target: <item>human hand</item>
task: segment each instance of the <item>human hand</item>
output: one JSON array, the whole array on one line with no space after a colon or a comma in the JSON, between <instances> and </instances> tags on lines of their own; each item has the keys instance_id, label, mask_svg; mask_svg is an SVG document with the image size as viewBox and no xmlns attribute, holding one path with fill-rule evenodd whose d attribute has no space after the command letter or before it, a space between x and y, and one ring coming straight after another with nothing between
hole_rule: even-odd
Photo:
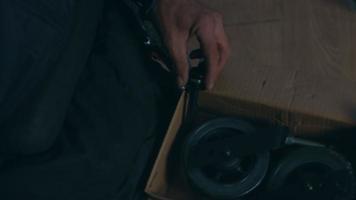
<instances>
[{"instance_id":1,"label":"human hand","mask_svg":"<svg viewBox=\"0 0 356 200\"><path fill-rule=\"evenodd\" d=\"M227 37L224 30L222 15L214 11L203 6L195 0L157 0L157 7L156 14L158 23L166 46L175 64L177 73L177 80L179 85L183 86L187 83L189 71L188 56L188 40L192 37L196 37L200 43L200 47L202 50L207 63L206 88L212 89L217 78L228 58L230 53L230 49Z\"/></svg>"}]
</instances>

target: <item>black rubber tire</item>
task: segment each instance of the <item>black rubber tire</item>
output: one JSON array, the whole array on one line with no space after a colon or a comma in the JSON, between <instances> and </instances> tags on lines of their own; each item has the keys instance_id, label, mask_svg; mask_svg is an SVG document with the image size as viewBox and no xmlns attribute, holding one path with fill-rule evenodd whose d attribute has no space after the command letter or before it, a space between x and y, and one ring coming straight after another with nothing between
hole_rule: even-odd
<instances>
[{"instance_id":1,"label":"black rubber tire","mask_svg":"<svg viewBox=\"0 0 356 200\"><path fill-rule=\"evenodd\" d=\"M342 197L330 197L330 195L321 197L319 197L323 199L342 200L352 200L354 197L354 192L355 186L353 170L350 162L349 162L339 154L332 150L327 148L319 147L299 147L292 150L283 157L271 171L270 175L266 183L266 189L269 194L276 194L285 192L285 190L281 188L286 184L285 182L290 175L297 169L306 165L315 164L324 166L330 170L343 170L348 175L346 180L349 184L347 188L345 188L346 192ZM292 194L294 198L299 199L296 195L302 195L300 194ZM309 198L304 196L303 199L307 199ZM309 199L316 199L314 197Z\"/></svg>"},{"instance_id":2,"label":"black rubber tire","mask_svg":"<svg viewBox=\"0 0 356 200\"><path fill-rule=\"evenodd\" d=\"M194 188L204 195L211 198L216 199L237 199L247 195L248 194L261 184L262 181L265 177L268 170L270 158L269 152L262 153L256 156L255 164L250 172L248 176L241 181L233 184L219 184L211 180L207 177L198 169L189 169L189 162L188 164L190 148L198 143L209 132L215 129L221 128L225 128L236 129L238 132L247 134L252 131L254 131L254 127L248 123L244 121L233 118L220 118L209 121L201 126L190 135L186 141L183 146L182 157L183 170L188 180Z\"/></svg>"}]
</instances>

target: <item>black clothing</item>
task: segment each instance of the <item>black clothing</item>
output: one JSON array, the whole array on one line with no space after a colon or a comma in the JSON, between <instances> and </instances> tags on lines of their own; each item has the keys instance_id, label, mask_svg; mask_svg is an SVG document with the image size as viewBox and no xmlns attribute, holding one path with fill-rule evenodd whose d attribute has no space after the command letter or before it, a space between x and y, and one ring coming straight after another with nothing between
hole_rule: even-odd
<instances>
[{"instance_id":1,"label":"black clothing","mask_svg":"<svg viewBox=\"0 0 356 200\"><path fill-rule=\"evenodd\" d=\"M154 148L165 129L174 104L174 80L161 82L165 75L157 66L149 62L147 58L130 13L124 5L116 1L107 1L95 0L1 0L0 23L0 156L2 162L0 169L0 199L5 200L27 199L44 200L50 199L57 200L141 199L144 181L142 181Z\"/></svg>"}]
</instances>

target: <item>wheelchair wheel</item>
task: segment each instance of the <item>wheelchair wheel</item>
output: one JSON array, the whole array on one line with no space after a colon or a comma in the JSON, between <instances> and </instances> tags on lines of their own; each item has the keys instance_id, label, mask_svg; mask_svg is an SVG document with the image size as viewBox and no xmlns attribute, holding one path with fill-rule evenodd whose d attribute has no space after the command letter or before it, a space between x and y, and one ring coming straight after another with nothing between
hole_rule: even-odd
<instances>
[{"instance_id":1,"label":"wheelchair wheel","mask_svg":"<svg viewBox=\"0 0 356 200\"><path fill-rule=\"evenodd\" d=\"M300 147L293 150L280 160L276 166L272 171L266 187L269 194L273 194L274 199L301 199L312 200L316 199L331 200L352 200L354 196L354 187L355 187L353 171L350 163L343 158L342 156L327 148L313 147Z\"/></svg>"},{"instance_id":2,"label":"wheelchair wheel","mask_svg":"<svg viewBox=\"0 0 356 200\"><path fill-rule=\"evenodd\" d=\"M229 138L237 134L249 134L255 130L253 126L246 122L240 120L228 118L212 120L204 124L191 134L183 146L183 170L192 186L204 195L214 199L237 199L245 196L260 185L268 170L269 162L269 152L260 153L256 155L238 156L227 146L221 144L221 147L211 150L207 144L210 141ZM196 160L193 151L198 148L202 148L212 154L219 155L220 161L218 162L213 162L203 166L198 166L194 163Z\"/></svg>"}]
</instances>

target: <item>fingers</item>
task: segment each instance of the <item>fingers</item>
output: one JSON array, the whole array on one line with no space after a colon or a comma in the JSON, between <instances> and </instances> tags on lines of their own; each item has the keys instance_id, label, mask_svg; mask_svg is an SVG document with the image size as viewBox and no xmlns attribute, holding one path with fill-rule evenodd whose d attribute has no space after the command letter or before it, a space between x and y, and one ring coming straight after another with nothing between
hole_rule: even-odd
<instances>
[{"instance_id":1,"label":"fingers","mask_svg":"<svg viewBox=\"0 0 356 200\"><path fill-rule=\"evenodd\" d=\"M213 88L215 81L220 71L219 62L219 58L217 44L211 34L198 34L198 39L200 43L206 60L207 66L207 72L205 81L206 85L206 88L210 90Z\"/></svg>"},{"instance_id":2,"label":"fingers","mask_svg":"<svg viewBox=\"0 0 356 200\"><path fill-rule=\"evenodd\" d=\"M189 67L187 55L187 39L184 37L175 37L177 38L172 38L169 46L169 50L173 60L175 64L177 76L177 82L179 86L180 87L181 87L185 86L188 80L189 71Z\"/></svg>"},{"instance_id":3,"label":"fingers","mask_svg":"<svg viewBox=\"0 0 356 200\"><path fill-rule=\"evenodd\" d=\"M212 15L215 18L212 20L203 20L197 30L197 36L199 41L205 57L207 60L207 73L205 83L206 81L206 86L210 91L213 87L220 73L228 58L230 53L227 36L225 34L221 16L218 14Z\"/></svg>"},{"instance_id":4,"label":"fingers","mask_svg":"<svg viewBox=\"0 0 356 200\"><path fill-rule=\"evenodd\" d=\"M178 85L181 87L186 85L189 75L189 67L187 50L188 44L188 40L190 36L195 35L199 41L205 59L207 64L207 72L205 82L206 83L205 87L209 90L213 88L218 77L229 56L230 52L227 37L224 31L223 22L221 15L212 11L205 11L194 20L190 18L185 18L177 25L172 27L167 25L166 29L163 32L165 37L165 41L176 68ZM192 59L198 55L193 54ZM195 22L190 25L187 22ZM187 27L183 24L188 24Z\"/></svg>"},{"instance_id":5,"label":"fingers","mask_svg":"<svg viewBox=\"0 0 356 200\"><path fill-rule=\"evenodd\" d=\"M220 26L217 30L217 38L219 38L218 43L219 58L219 62L220 68L223 68L227 61L230 55L230 48L227 36L226 36L223 25L221 22L219 25Z\"/></svg>"}]
</instances>

